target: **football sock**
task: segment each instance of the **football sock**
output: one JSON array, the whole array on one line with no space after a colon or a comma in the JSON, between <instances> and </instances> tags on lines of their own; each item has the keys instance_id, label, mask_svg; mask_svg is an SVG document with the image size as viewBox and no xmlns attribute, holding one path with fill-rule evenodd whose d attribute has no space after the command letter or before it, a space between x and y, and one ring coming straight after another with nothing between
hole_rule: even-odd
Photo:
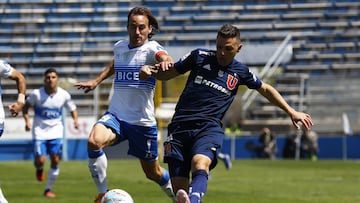
<instances>
[{"instance_id":1,"label":"football sock","mask_svg":"<svg viewBox=\"0 0 360 203\"><path fill-rule=\"evenodd\" d=\"M226 156L222 153L220 151L217 155L218 158L220 159L224 159L225 157Z\"/></svg>"},{"instance_id":2,"label":"football sock","mask_svg":"<svg viewBox=\"0 0 360 203\"><path fill-rule=\"evenodd\" d=\"M0 190L0 203L8 203L8 202L5 198L2 192L1 187Z\"/></svg>"},{"instance_id":3,"label":"football sock","mask_svg":"<svg viewBox=\"0 0 360 203\"><path fill-rule=\"evenodd\" d=\"M50 168L48 174L48 179L47 183L46 188L47 189L51 190L52 187L59 174L60 170L58 166L54 167L56 168Z\"/></svg>"},{"instance_id":4,"label":"football sock","mask_svg":"<svg viewBox=\"0 0 360 203\"><path fill-rule=\"evenodd\" d=\"M98 193L106 193L108 189L107 181L106 177L107 163L107 158L103 150L89 150L88 153L89 158L88 161L88 167L91 175L97 187L98 191Z\"/></svg>"},{"instance_id":5,"label":"football sock","mask_svg":"<svg viewBox=\"0 0 360 203\"><path fill-rule=\"evenodd\" d=\"M200 203L207 189L208 177L208 173L204 170L197 170L192 173L192 180L189 189L189 194L190 202L195 203Z\"/></svg>"},{"instance_id":6,"label":"football sock","mask_svg":"<svg viewBox=\"0 0 360 203\"><path fill-rule=\"evenodd\" d=\"M173 192L173 191L169 175L169 173L166 169L162 168L162 172L163 172L158 183L161 187L162 189L169 197L174 198L175 196Z\"/></svg>"}]
</instances>

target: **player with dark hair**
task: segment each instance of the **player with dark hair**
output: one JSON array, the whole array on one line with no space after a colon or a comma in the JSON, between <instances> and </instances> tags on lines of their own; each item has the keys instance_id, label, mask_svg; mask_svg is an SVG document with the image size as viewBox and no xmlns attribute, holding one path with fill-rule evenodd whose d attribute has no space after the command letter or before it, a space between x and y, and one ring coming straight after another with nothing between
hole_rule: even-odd
<instances>
[{"instance_id":1,"label":"player with dark hair","mask_svg":"<svg viewBox=\"0 0 360 203\"><path fill-rule=\"evenodd\" d=\"M45 197L53 198L56 196L51 190L51 189L57 178L60 172L60 168L59 165L62 152L63 135L64 127L62 120L63 116L63 106L69 110L74 121L74 126L77 130L79 128L78 115L75 104L71 98L71 95L65 90L58 86L59 78L57 71L53 68L50 68L44 71L44 85L38 89L36 89L28 96L23 111L23 115L25 122L25 127L26 131L32 130L34 157L34 163L36 170L36 177L38 181L45 181L44 165L48 154L51 162L48 174L48 180L44 192ZM31 125L29 113L30 106L34 108L34 115L33 124Z\"/></svg>"},{"instance_id":2,"label":"player with dark hair","mask_svg":"<svg viewBox=\"0 0 360 203\"><path fill-rule=\"evenodd\" d=\"M164 160L168 163L171 180L176 197L178 203L200 203L207 189L209 171L215 167L217 163L216 152L220 150L223 142L224 134L221 121L225 113L228 109L236 94L240 85L246 85L248 88L257 90L260 94L285 111L290 117L295 127L299 128L298 122L301 122L306 128L310 128L312 124L311 118L308 114L296 111L291 107L287 103L275 88L257 78L247 67L234 59L235 55L239 52L242 46L240 39L240 30L234 26L226 24L218 31L216 41L216 50L198 49L192 51L183 57L172 66L167 67L151 66L143 66L141 70L141 78L143 79L152 76L158 79L166 80L172 78L190 71L186 84L175 109L175 113L168 127L168 137L164 144Z\"/></svg>"},{"instance_id":3,"label":"player with dark hair","mask_svg":"<svg viewBox=\"0 0 360 203\"><path fill-rule=\"evenodd\" d=\"M147 178L157 183L165 192L169 196L174 200L174 195L172 189L168 171L160 166L158 159L158 139L157 135L158 131L156 123L154 107L154 102L155 78L150 78L145 81L139 80L139 70L143 65L160 63L162 67L167 67L174 62L164 48L157 42L149 39L158 31L159 27L156 19L146 7L136 7L129 11L127 27L129 39L116 42L113 48L114 52L114 56L111 62L96 79L75 84L80 89L85 89L85 93L94 89L104 80L112 75L116 75L113 82L114 92L111 98L108 110L96 123L93 127L88 140L88 155L89 159L88 163L89 169L98 190L98 195L94 202L99 203L101 198L108 189L107 180L107 157L102 148L112 145L115 145L123 141L128 140L129 144L129 149L128 154L135 156L140 160L141 166Z\"/></svg>"},{"instance_id":4,"label":"player with dark hair","mask_svg":"<svg viewBox=\"0 0 360 203\"><path fill-rule=\"evenodd\" d=\"M0 60L0 77L3 78L8 78L12 80L16 81L16 83L18 94L18 98L16 102L8 106L10 112L13 117L16 117L22 109L25 103L26 81L23 75L14 68L7 62L2 60ZM1 103L0 112L0 138L4 133L5 113L2 101L2 96L1 85L0 87L0 105ZM8 202L5 198L2 192L1 187L0 190L0 203L6 203Z\"/></svg>"}]
</instances>

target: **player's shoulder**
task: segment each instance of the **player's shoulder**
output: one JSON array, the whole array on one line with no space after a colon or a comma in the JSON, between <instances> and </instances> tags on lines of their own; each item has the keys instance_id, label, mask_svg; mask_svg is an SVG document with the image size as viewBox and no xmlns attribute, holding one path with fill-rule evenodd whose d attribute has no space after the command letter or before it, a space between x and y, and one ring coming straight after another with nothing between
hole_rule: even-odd
<instances>
[{"instance_id":1,"label":"player's shoulder","mask_svg":"<svg viewBox=\"0 0 360 203\"><path fill-rule=\"evenodd\" d=\"M71 94L69 92L61 87L57 87L58 94L59 93L63 95L66 95Z\"/></svg>"},{"instance_id":2,"label":"player's shoulder","mask_svg":"<svg viewBox=\"0 0 360 203\"><path fill-rule=\"evenodd\" d=\"M234 58L229 66L229 69L236 71L235 72L239 71L243 72L247 72L249 71L249 67L246 65L242 63Z\"/></svg>"},{"instance_id":3,"label":"player's shoulder","mask_svg":"<svg viewBox=\"0 0 360 203\"><path fill-rule=\"evenodd\" d=\"M144 49L151 49L157 51L164 51L165 49L160 43L154 40L150 40L146 42L142 47Z\"/></svg>"},{"instance_id":4,"label":"player's shoulder","mask_svg":"<svg viewBox=\"0 0 360 203\"><path fill-rule=\"evenodd\" d=\"M38 98L42 97L40 96L46 94L44 87L39 87L41 88L33 89L29 95L30 96Z\"/></svg>"},{"instance_id":5,"label":"player's shoulder","mask_svg":"<svg viewBox=\"0 0 360 203\"><path fill-rule=\"evenodd\" d=\"M194 49L192 52L201 56L216 56L216 51L214 50L209 49L205 48L196 48L198 49Z\"/></svg>"},{"instance_id":6,"label":"player's shoulder","mask_svg":"<svg viewBox=\"0 0 360 203\"><path fill-rule=\"evenodd\" d=\"M6 68L6 70L14 68L7 62L8 61L2 60L0 58L0 69L1 67L4 71Z\"/></svg>"},{"instance_id":7,"label":"player's shoulder","mask_svg":"<svg viewBox=\"0 0 360 203\"><path fill-rule=\"evenodd\" d=\"M118 47L125 46L127 47L129 43L128 40L121 40L117 41L114 45L114 47Z\"/></svg>"}]
</instances>

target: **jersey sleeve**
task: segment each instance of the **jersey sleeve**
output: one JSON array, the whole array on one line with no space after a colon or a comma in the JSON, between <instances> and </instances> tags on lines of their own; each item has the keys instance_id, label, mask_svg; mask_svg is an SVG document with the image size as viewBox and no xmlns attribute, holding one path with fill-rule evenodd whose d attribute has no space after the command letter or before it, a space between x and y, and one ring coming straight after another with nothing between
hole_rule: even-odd
<instances>
[{"instance_id":1,"label":"jersey sleeve","mask_svg":"<svg viewBox=\"0 0 360 203\"><path fill-rule=\"evenodd\" d=\"M13 67L7 62L2 60L0 60L0 76L5 77L10 77L13 71Z\"/></svg>"},{"instance_id":2,"label":"jersey sleeve","mask_svg":"<svg viewBox=\"0 0 360 203\"><path fill-rule=\"evenodd\" d=\"M196 56L198 51L197 49L188 53L179 59L174 65L174 66L178 73L183 74L190 70L196 66Z\"/></svg>"},{"instance_id":3,"label":"jersey sleeve","mask_svg":"<svg viewBox=\"0 0 360 203\"><path fill-rule=\"evenodd\" d=\"M168 53L162 45L161 45L156 41L151 41L150 44L150 48L152 51L154 56L154 60L157 62L160 62L160 57L163 55L168 55Z\"/></svg>"},{"instance_id":4,"label":"jersey sleeve","mask_svg":"<svg viewBox=\"0 0 360 203\"><path fill-rule=\"evenodd\" d=\"M39 91L38 90L34 90L31 92L32 93L28 95L26 99L26 103L28 103L31 105L29 106L34 106L38 97L37 95L39 95Z\"/></svg>"},{"instance_id":5,"label":"jersey sleeve","mask_svg":"<svg viewBox=\"0 0 360 203\"><path fill-rule=\"evenodd\" d=\"M255 74L248 70L248 73L245 78L245 82L246 86L250 89L259 89L261 87L262 83L262 82Z\"/></svg>"},{"instance_id":6,"label":"jersey sleeve","mask_svg":"<svg viewBox=\"0 0 360 203\"><path fill-rule=\"evenodd\" d=\"M71 95L67 92L65 90L65 92L64 96L66 97L65 104L66 109L71 112L75 110L76 110L77 107L76 106L74 102L71 97Z\"/></svg>"}]
</instances>

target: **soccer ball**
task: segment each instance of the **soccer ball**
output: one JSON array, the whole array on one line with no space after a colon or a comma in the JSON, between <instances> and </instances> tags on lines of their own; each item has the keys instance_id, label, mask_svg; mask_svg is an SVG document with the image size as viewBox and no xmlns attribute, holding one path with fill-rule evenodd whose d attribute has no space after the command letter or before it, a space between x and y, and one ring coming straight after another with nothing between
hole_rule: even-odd
<instances>
[{"instance_id":1,"label":"soccer ball","mask_svg":"<svg viewBox=\"0 0 360 203\"><path fill-rule=\"evenodd\" d=\"M112 189L105 193L105 194L101 200L101 203L134 203L134 202L130 194L125 191L121 189Z\"/></svg>"}]
</instances>

